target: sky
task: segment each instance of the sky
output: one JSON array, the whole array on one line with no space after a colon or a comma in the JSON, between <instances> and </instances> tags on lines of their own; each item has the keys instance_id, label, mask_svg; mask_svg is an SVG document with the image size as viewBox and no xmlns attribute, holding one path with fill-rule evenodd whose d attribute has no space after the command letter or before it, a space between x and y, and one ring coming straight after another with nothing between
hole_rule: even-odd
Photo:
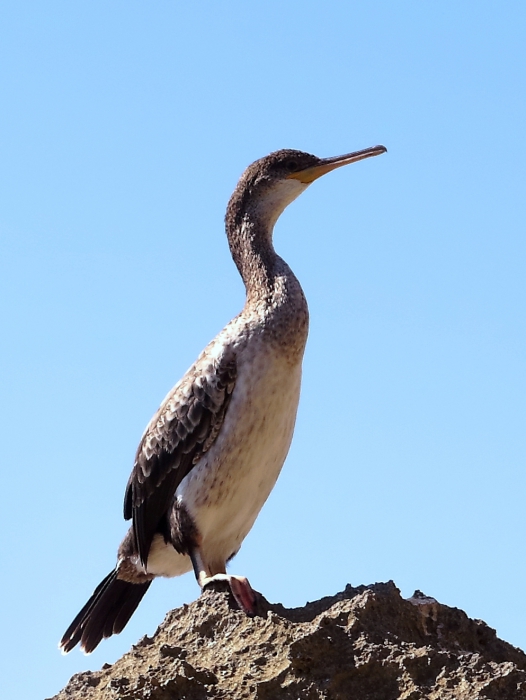
<instances>
[{"instance_id":1,"label":"sky","mask_svg":"<svg viewBox=\"0 0 526 700\"><path fill-rule=\"evenodd\" d=\"M524 44L526 10L523 2L372 2L272 0L260 4L231 0L209 3L79 0L16 0L0 7L0 438L2 446L3 507L0 511L2 573L0 660L5 698L51 698L74 673L115 661L145 634L152 634L168 610L198 597L194 576L155 581L123 634L103 642L89 658L76 649L64 658L56 649L59 638L101 579L114 567L116 549L127 527L122 518L122 499L139 437L159 403L208 342L243 306L244 290L227 248L223 221L225 206L240 174L250 162L278 148L295 148L328 157L383 143L389 153L333 172L315 183L284 212L275 229L275 247L297 273L309 302L311 323L295 437L279 481L231 567L271 601L294 607L352 586L393 579L406 598L416 589L489 624L505 640L526 650L525 467L526 458L525 181L526 63Z\"/></svg>"}]
</instances>

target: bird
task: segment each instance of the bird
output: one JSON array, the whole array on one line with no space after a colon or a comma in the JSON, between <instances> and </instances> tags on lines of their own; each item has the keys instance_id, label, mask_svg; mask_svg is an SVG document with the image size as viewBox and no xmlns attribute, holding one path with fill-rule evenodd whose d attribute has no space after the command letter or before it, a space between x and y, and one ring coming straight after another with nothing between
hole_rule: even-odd
<instances>
[{"instance_id":1,"label":"bird","mask_svg":"<svg viewBox=\"0 0 526 700\"><path fill-rule=\"evenodd\" d=\"M242 175L228 203L224 222L231 255L244 283L247 296L243 309L210 343L164 399L141 438L124 496L124 518L132 523L118 550L116 567L101 582L61 638L59 646L65 654L79 644L85 653L91 653L103 639L122 632L155 577L175 577L193 570L201 591L216 581L226 581L239 608L249 615L255 614L257 596L246 577L226 573L227 563L235 556L275 484L291 444L299 399L303 356L308 333L309 311L301 285L287 263L274 251L273 227L284 209L318 178L340 167L387 152L381 145L326 159L294 149L280 149L252 163Z\"/></svg>"}]
</instances>

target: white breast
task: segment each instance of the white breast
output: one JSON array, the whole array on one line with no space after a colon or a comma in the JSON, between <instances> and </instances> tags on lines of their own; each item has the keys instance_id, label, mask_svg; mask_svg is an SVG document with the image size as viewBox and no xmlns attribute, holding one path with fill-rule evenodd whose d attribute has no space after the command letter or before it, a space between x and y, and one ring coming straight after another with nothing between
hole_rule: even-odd
<instances>
[{"instance_id":1,"label":"white breast","mask_svg":"<svg viewBox=\"0 0 526 700\"><path fill-rule=\"evenodd\" d=\"M224 423L215 444L179 486L178 496L185 504L195 521L202 538L201 550L205 559L226 559L238 550L242 541L248 533L275 483L289 449L293 433L299 397L301 378L301 362L293 365L270 348L260 346L257 352L250 352L255 348L246 347L238 360L238 377Z\"/></svg>"}]
</instances>

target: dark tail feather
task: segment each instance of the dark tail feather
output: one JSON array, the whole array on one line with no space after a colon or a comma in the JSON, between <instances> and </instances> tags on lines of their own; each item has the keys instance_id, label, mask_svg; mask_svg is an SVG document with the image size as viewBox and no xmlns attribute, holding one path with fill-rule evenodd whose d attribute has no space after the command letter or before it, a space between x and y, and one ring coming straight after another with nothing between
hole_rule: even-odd
<instances>
[{"instance_id":1,"label":"dark tail feather","mask_svg":"<svg viewBox=\"0 0 526 700\"><path fill-rule=\"evenodd\" d=\"M70 651L79 643L86 653L90 653L95 649L102 639L121 632L124 628L152 582L150 581L136 584L127 582L117 578L117 570L113 570L98 586L91 597L69 626L60 642L59 646L65 654Z\"/></svg>"}]
</instances>

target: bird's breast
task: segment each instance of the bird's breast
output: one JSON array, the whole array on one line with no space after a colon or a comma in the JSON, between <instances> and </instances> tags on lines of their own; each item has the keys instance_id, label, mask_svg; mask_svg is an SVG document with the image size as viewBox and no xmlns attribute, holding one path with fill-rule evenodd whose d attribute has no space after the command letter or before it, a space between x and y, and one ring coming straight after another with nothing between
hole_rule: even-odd
<instances>
[{"instance_id":1,"label":"bird's breast","mask_svg":"<svg viewBox=\"0 0 526 700\"><path fill-rule=\"evenodd\" d=\"M274 485L281 469L291 443L299 398L301 378L301 356L295 363L271 344L256 340L240 349L238 356L238 376L224 423L214 444L180 485L178 496L185 504L194 519L203 542L202 549L210 548L216 555L220 550L226 558L235 552L250 529Z\"/></svg>"}]
</instances>

